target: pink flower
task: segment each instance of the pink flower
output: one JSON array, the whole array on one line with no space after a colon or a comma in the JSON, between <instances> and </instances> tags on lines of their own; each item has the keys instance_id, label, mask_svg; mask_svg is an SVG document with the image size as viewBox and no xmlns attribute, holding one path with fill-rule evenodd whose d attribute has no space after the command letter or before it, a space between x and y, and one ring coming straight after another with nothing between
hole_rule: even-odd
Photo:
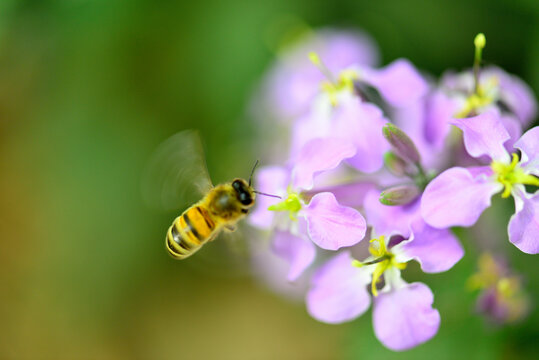
<instances>
[{"instance_id":1,"label":"pink flower","mask_svg":"<svg viewBox=\"0 0 539 360\"><path fill-rule=\"evenodd\" d=\"M309 52L316 52L322 57L327 68L335 74L352 65L359 64L367 66L376 66L378 62L378 50L373 40L367 35L359 31L339 30L326 28L309 34L301 39L301 41L287 48L280 55L277 62L270 70L264 82L261 97L256 103L256 114L273 114L273 118L282 121L287 121L303 114L310 109L312 100L319 92L320 84L324 79L324 75L314 66L310 62L308 56ZM261 113L260 108L265 110Z\"/></svg>"},{"instance_id":2,"label":"pink flower","mask_svg":"<svg viewBox=\"0 0 539 360\"><path fill-rule=\"evenodd\" d=\"M489 110L477 116L453 121L463 132L465 146L469 154L474 157L486 156L492 160L491 165L471 168L454 167L445 171L429 183L424 192L421 204L421 211L426 223L438 228L446 228L452 226L470 226L474 224L485 209L490 206L490 200L493 195L503 190L502 197L513 196L515 203L515 213L510 220L508 228L509 240L523 252L535 254L539 252L539 193L529 194L523 185L539 186L539 179L535 176L539 175L539 126L529 130L513 145L523 153L521 159L515 154L511 157L503 145L511 137L503 125L496 110Z\"/></svg>"},{"instance_id":3,"label":"pink flower","mask_svg":"<svg viewBox=\"0 0 539 360\"><path fill-rule=\"evenodd\" d=\"M251 224L274 232L272 247L274 252L290 262L289 280L296 280L314 259L315 249L313 243L326 250L333 250L354 245L363 239L366 229L365 219L357 210L339 204L335 196L329 192L316 192L313 188L315 176L337 167L342 160L351 157L355 154L355 149L351 144L335 139L311 139L304 147L293 164L289 168L277 167L261 168L257 175L258 191L281 196L283 200L260 196L255 209L249 218Z\"/></svg>"},{"instance_id":4,"label":"pink flower","mask_svg":"<svg viewBox=\"0 0 539 360\"><path fill-rule=\"evenodd\" d=\"M373 295L373 323L375 335L386 347L397 351L409 349L429 340L437 333L440 322L440 316L437 310L432 308L433 294L425 284L419 283L408 284L400 277L401 270L405 268L407 262L413 259L418 260L424 272L433 273L449 270L463 255L463 250L456 238L447 230L435 229L418 220L411 228L409 238L395 245L387 244L384 236L373 240L370 248L371 256L361 263L353 259L348 251L341 252L317 270L311 281L312 284L306 298L307 309L311 316L323 322L335 324L353 320L364 313L369 307L371 300L367 286L370 282ZM383 288L378 290L376 285L383 275L385 282Z\"/></svg>"}]
</instances>

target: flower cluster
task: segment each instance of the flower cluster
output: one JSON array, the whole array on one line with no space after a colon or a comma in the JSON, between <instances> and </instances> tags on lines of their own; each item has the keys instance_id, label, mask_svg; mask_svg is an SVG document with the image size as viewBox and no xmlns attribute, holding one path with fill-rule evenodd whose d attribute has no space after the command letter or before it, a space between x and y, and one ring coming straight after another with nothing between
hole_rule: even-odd
<instances>
[{"instance_id":1,"label":"flower cluster","mask_svg":"<svg viewBox=\"0 0 539 360\"><path fill-rule=\"evenodd\" d=\"M464 255L463 248L449 228L456 226L472 226L490 203L490 198L500 191L503 198L512 195L515 201L515 214L508 223L509 240L525 253L539 253L539 193L533 194L539 182L539 127L523 132L535 117L537 108L532 92L522 81L498 68L482 69L480 65L485 39L481 34L475 39L476 59L473 70L457 74L446 74L438 84L426 77L407 60L399 58L383 68L377 67L377 51L365 34L325 30L310 36L296 47L289 48L269 74L257 101L271 111L271 117L288 135L280 134L270 166L259 169L256 180L257 190L281 197L259 197L257 206L249 218L250 223L269 234L273 253L288 263L288 281L295 281L303 276L311 276L306 298L307 311L315 318L326 323L339 323L358 318L373 302L373 323L375 335L387 347L394 350L409 349L430 339L438 332L441 314L433 307L433 294L427 285L417 282L408 284L401 276L409 261L416 260L425 274L450 270ZM261 121L269 119L265 111Z\"/></svg>"},{"instance_id":2,"label":"flower cluster","mask_svg":"<svg viewBox=\"0 0 539 360\"><path fill-rule=\"evenodd\" d=\"M480 290L476 308L478 312L484 315L489 322L495 324L513 323L520 320L528 313L530 306L530 299L523 289L522 284L522 278L512 272L504 259L499 256L493 256L488 253L483 253L479 259L478 264L478 272L472 275L468 280L468 287L472 290Z\"/></svg>"}]
</instances>

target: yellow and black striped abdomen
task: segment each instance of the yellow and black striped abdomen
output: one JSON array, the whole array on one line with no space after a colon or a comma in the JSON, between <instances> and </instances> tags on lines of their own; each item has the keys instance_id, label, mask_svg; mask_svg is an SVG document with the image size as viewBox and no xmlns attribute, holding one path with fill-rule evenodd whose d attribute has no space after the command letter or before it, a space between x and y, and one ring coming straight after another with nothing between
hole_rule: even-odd
<instances>
[{"instance_id":1,"label":"yellow and black striped abdomen","mask_svg":"<svg viewBox=\"0 0 539 360\"><path fill-rule=\"evenodd\" d=\"M185 211L178 217L174 221L167 233L166 240L167 249L172 257L179 259L183 259L195 253L205 243L212 238L216 229L216 225L204 208L198 205L195 205Z\"/></svg>"}]
</instances>

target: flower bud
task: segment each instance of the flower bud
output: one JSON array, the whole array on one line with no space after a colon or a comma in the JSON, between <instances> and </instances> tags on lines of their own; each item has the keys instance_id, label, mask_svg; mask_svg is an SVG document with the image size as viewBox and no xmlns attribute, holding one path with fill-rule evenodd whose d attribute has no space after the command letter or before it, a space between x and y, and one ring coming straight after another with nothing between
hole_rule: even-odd
<instances>
[{"instance_id":1,"label":"flower bud","mask_svg":"<svg viewBox=\"0 0 539 360\"><path fill-rule=\"evenodd\" d=\"M398 205L406 205L412 201L418 196L420 192L418 188L414 185L400 185L402 186L397 186L387 189L380 194L379 200L382 204L387 205L393 206Z\"/></svg>"},{"instance_id":2,"label":"flower bud","mask_svg":"<svg viewBox=\"0 0 539 360\"><path fill-rule=\"evenodd\" d=\"M401 158L394 153L390 151L384 154L384 164L387 169L395 176L402 177L406 175L406 162Z\"/></svg>"},{"instance_id":3,"label":"flower bud","mask_svg":"<svg viewBox=\"0 0 539 360\"><path fill-rule=\"evenodd\" d=\"M419 164L421 159L418 150L413 142L403 131L393 124L387 123L383 128L383 134L386 139L391 145L394 151L397 155L403 159L415 164Z\"/></svg>"}]
</instances>

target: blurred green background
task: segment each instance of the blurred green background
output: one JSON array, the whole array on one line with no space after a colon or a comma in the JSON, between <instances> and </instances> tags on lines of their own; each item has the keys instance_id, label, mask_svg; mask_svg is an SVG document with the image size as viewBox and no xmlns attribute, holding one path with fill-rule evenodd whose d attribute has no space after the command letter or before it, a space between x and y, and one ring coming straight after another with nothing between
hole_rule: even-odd
<instances>
[{"instance_id":1,"label":"blurred green background","mask_svg":"<svg viewBox=\"0 0 539 360\"><path fill-rule=\"evenodd\" d=\"M438 335L426 344L406 353L393 353L383 348L373 335L370 312L352 323L336 326L326 325L309 318L301 302L289 302L261 286L244 267L227 258L227 251L217 242L187 262L176 262L164 250L164 233L177 213L158 213L144 207L139 190L140 174L149 156L160 142L180 129L199 128L204 140L209 169L215 183L237 176L247 176L255 158L265 150L257 147L255 123L245 113L250 94L275 56L265 42L268 32L281 16L291 13L312 26L351 26L364 28L379 43L384 64L402 56L437 76L447 68L460 69L471 66L473 55L472 38L480 30L488 36L484 59L524 78L539 94L539 2L531 0L464 1L338 1L274 0L269 1L207 0L188 2L127 0L1 0L0 5L0 231L0 359L309 359L358 358L454 359L457 355L472 359L532 358L538 354L539 317L536 310L523 323L496 329L472 313L476 294L465 292L465 280L475 269L477 245L465 239L467 256L449 273L425 276L411 270L404 278L425 281L433 290L443 321ZM507 254L516 269L527 277L526 287L533 299L539 298L536 259L520 252L506 241L504 226L511 212L512 202L500 200L482 219L492 230L483 235L500 239L493 247Z\"/></svg>"}]
</instances>

